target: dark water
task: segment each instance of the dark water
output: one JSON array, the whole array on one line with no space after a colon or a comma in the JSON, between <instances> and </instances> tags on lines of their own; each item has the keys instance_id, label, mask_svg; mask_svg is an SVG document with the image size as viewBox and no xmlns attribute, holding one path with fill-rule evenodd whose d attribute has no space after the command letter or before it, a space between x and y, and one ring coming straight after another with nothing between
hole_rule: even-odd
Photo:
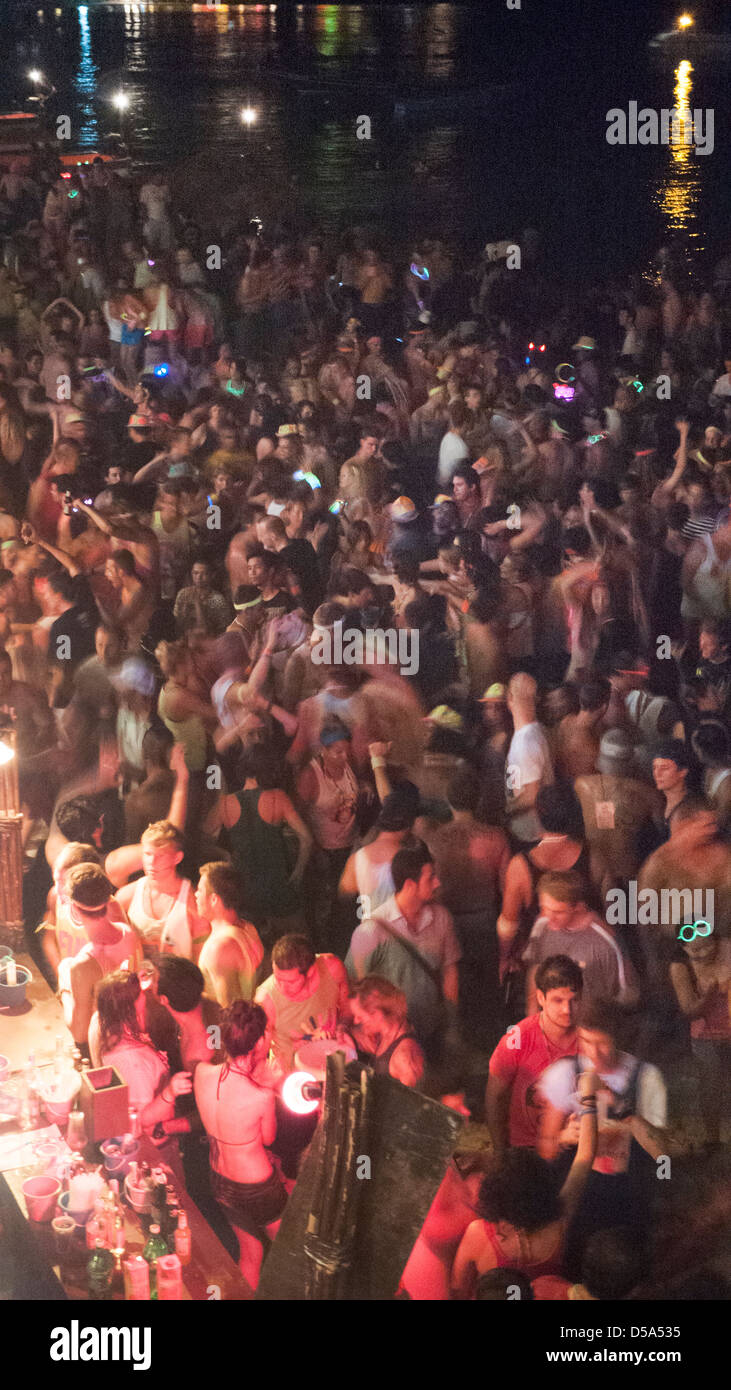
<instances>
[{"instance_id":1,"label":"dark water","mask_svg":"<svg viewBox=\"0 0 731 1390\"><path fill-rule=\"evenodd\" d=\"M27 92L26 71L37 64L59 89L54 110L71 115L75 140L90 148L120 123L110 100L122 84L130 99L129 130L136 159L183 166L201 219L231 219L240 194L285 208L296 224L330 229L351 222L377 223L390 233L447 232L474 244L489 238L517 238L525 225L539 227L553 262L567 272L643 266L657 246L678 237L699 266L723 247L731 209L728 192L729 64L691 56L691 68L650 58L646 44L650 34L669 27L680 7L650 4L526 0L520 11L509 11L502 0L485 0L481 5L264 5L126 4L116 0L43 7L32 0L3 0L9 48L0 83L3 104ZM606 112L631 100L659 108L676 105L679 79L689 106L715 109L715 152L703 158L689 149L610 147L606 141ZM409 100L438 82L457 96L479 86L488 92L479 106L443 103L428 111L394 118L393 100ZM335 75L346 85L336 91L302 92L301 86ZM373 118L370 142L354 138L357 114ZM723 26L722 7L705 6L706 28ZM240 110L250 103L258 119L248 131L241 124ZM301 76L301 82L280 80L281 70Z\"/></svg>"}]
</instances>

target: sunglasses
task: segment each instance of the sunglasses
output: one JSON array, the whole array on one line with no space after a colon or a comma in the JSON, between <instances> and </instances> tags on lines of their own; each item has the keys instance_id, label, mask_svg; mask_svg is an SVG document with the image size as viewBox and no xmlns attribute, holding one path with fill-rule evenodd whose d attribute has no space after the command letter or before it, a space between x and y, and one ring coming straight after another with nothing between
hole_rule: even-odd
<instances>
[{"instance_id":1,"label":"sunglasses","mask_svg":"<svg viewBox=\"0 0 731 1390\"><path fill-rule=\"evenodd\" d=\"M695 940L696 936L707 937L711 935L713 928L711 924L704 919L700 919L692 924L686 924L682 926L678 934L678 938L685 942L691 942ZM693 933L689 935L686 933Z\"/></svg>"}]
</instances>

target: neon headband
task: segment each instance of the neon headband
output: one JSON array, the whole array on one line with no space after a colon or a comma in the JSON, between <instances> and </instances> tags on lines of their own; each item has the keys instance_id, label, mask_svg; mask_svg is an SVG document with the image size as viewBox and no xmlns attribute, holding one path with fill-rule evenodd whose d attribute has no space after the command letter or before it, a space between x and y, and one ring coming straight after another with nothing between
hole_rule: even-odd
<instances>
[{"instance_id":1,"label":"neon headband","mask_svg":"<svg viewBox=\"0 0 731 1390\"><path fill-rule=\"evenodd\" d=\"M244 603L238 604L234 603L234 608L238 611L244 611L253 607L259 604L264 600L259 596Z\"/></svg>"}]
</instances>

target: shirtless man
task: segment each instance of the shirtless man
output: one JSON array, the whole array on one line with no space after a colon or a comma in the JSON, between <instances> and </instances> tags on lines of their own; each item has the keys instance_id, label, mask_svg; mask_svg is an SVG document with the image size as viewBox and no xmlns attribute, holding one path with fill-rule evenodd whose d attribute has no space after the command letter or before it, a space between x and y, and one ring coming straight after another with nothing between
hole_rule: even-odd
<instances>
[{"instance_id":1,"label":"shirtless man","mask_svg":"<svg viewBox=\"0 0 731 1390\"><path fill-rule=\"evenodd\" d=\"M205 979L207 992L224 1008L241 998L250 1001L253 997L258 969L263 959L264 949L255 927L241 916L242 879L233 867L223 862L211 862L201 867L196 899L199 915L211 923L211 934L203 945L198 962Z\"/></svg>"},{"instance_id":2,"label":"shirtless man","mask_svg":"<svg viewBox=\"0 0 731 1390\"><path fill-rule=\"evenodd\" d=\"M586 837L601 872L603 889L634 877L642 860L642 852L638 848L640 834L654 835L661 819L662 801L657 791L638 777L633 744L629 735L623 729L612 729L602 735L596 773L578 776L575 781L575 790L581 806Z\"/></svg>"},{"instance_id":3,"label":"shirtless man","mask_svg":"<svg viewBox=\"0 0 731 1390\"><path fill-rule=\"evenodd\" d=\"M595 770L600 744L600 730L609 702L611 689L607 679L599 678L583 683L579 690L580 709L576 715L568 714L562 719L557 732L554 747L554 756L557 775L569 781L583 775L590 776Z\"/></svg>"},{"instance_id":4,"label":"shirtless man","mask_svg":"<svg viewBox=\"0 0 731 1390\"><path fill-rule=\"evenodd\" d=\"M731 909L731 849L717 840L718 824L714 808L700 796L688 795L674 813L670 825L670 840L647 859L638 876L638 896L645 888L657 892L660 905L662 890L674 891L677 904L672 900L668 915L676 920L637 926L651 982L662 990L667 986L669 964L678 947L678 932L683 920L680 915L688 895L698 889L703 891L703 916L713 918L711 925L727 923Z\"/></svg>"}]
</instances>

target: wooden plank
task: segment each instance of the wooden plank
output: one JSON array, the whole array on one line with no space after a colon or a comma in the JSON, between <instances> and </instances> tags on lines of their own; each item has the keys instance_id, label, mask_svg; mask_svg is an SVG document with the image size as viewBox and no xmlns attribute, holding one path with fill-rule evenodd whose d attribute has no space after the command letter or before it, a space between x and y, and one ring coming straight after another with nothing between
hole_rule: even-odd
<instances>
[{"instance_id":1,"label":"wooden plank","mask_svg":"<svg viewBox=\"0 0 731 1390\"><path fill-rule=\"evenodd\" d=\"M402 1273L457 1142L463 1122L455 1112L384 1075L369 1078L367 1130L360 1156L370 1158L371 1176L363 1179L352 1251L352 1262L345 1282L347 1291L337 1296L351 1300L392 1300ZM305 1234L320 1171L325 1161L324 1129L321 1122L306 1155L274 1243L264 1265L256 1295L257 1300L301 1301L305 1298L312 1270L305 1249ZM325 1181L333 1181L334 1173L328 1172Z\"/></svg>"}]
</instances>

